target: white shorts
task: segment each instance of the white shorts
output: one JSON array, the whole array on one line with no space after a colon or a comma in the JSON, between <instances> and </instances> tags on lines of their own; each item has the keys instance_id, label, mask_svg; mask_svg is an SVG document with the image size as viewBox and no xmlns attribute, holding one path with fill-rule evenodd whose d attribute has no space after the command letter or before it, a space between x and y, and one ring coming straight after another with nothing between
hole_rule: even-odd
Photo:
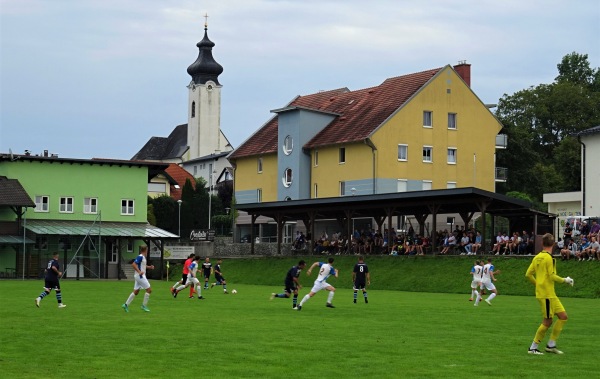
<instances>
[{"instance_id":1,"label":"white shorts","mask_svg":"<svg viewBox=\"0 0 600 379\"><path fill-rule=\"evenodd\" d=\"M137 275L133 278L135 279L134 290L144 289L145 290L151 287L149 282L146 276L142 277L144 278L139 278Z\"/></svg>"},{"instance_id":2,"label":"white shorts","mask_svg":"<svg viewBox=\"0 0 600 379\"><path fill-rule=\"evenodd\" d=\"M326 282L327 281L319 282L315 281L315 282L311 290L311 292L316 293L320 291L321 290L325 289L331 285Z\"/></svg>"},{"instance_id":3,"label":"white shorts","mask_svg":"<svg viewBox=\"0 0 600 379\"><path fill-rule=\"evenodd\" d=\"M193 284L198 285L200 283L198 279L196 278L198 277L191 277L188 273L188 277L186 285L188 283L195 283Z\"/></svg>"},{"instance_id":4,"label":"white shorts","mask_svg":"<svg viewBox=\"0 0 600 379\"><path fill-rule=\"evenodd\" d=\"M491 282L493 281L483 281L482 284L486 289L491 291L496 289L495 285Z\"/></svg>"},{"instance_id":5,"label":"white shorts","mask_svg":"<svg viewBox=\"0 0 600 379\"><path fill-rule=\"evenodd\" d=\"M482 283L481 280L473 280L471 284L471 287L472 289L476 289L481 286Z\"/></svg>"}]
</instances>

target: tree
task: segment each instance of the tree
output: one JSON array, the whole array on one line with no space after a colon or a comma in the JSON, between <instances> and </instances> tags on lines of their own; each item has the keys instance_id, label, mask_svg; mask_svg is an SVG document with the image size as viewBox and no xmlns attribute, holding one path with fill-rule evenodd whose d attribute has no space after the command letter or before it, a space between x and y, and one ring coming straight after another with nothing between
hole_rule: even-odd
<instances>
[{"instance_id":1,"label":"tree","mask_svg":"<svg viewBox=\"0 0 600 379\"><path fill-rule=\"evenodd\" d=\"M572 134L600 124L600 69L591 69L586 55L571 53L563 58L557 67L559 72L555 82L551 84L543 84L519 91L512 95L504 95L499 101L496 115L504 126L503 132L509 136L508 148L497 153L497 166L508 168L508 182L497 187L499 192L515 191L529 194L535 202L541 201L543 193L579 190L580 184L580 147Z\"/></svg>"}]
</instances>

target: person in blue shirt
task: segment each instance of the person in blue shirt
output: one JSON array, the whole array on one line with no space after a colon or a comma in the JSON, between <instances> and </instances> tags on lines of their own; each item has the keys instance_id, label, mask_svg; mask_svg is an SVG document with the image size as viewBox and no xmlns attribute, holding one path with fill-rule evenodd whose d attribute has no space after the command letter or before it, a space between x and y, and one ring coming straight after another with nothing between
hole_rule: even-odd
<instances>
[{"instance_id":1,"label":"person in blue shirt","mask_svg":"<svg viewBox=\"0 0 600 379\"><path fill-rule=\"evenodd\" d=\"M298 265L291 267L288 271L284 280L285 287L283 293L278 294L272 293L270 299L271 300L276 297L279 298L289 298L293 293L293 302L292 306L293 310L297 306L298 290L302 288L299 282L299 278L301 271L305 268L306 264L304 260L300 260Z\"/></svg>"},{"instance_id":2,"label":"person in blue shirt","mask_svg":"<svg viewBox=\"0 0 600 379\"><path fill-rule=\"evenodd\" d=\"M337 278L339 273L338 270L333 267L334 258L330 257L328 260L328 263L320 262L314 262L312 266L308 270L306 274L310 276L312 269L318 266L319 268L319 273L310 292L304 297L300 303L296 308L299 311L301 311L304 304L312 297L318 292L323 289L330 291L327 300L326 307L335 308L332 304L332 300L335 292L335 287L332 286L326 281L329 276L333 275Z\"/></svg>"},{"instance_id":3,"label":"person in blue shirt","mask_svg":"<svg viewBox=\"0 0 600 379\"><path fill-rule=\"evenodd\" d=\"M56 294L56 298L58 303L58 308L64 308L67 306L62 303L62 297L59 279L62 275L62 272L60 272L59 253L55 252L52 259L48 263L47 267L45 271L45 280L44 291L35 299L35 303L38 308L40 307L40 303L42 299L51 293L52 289L54 289Z\"/></svg>"},{"instance_id":4,"label":"person in blue shirt","mask_svg":"<svg viewBox=\"0 0 600 379\"><path fill-rule=\"evenodd\" d=\"M144 289L145 291L144 297L141 309L146 312L150 312L147 306L152 289L146 275L146 269L154 269L154 265L147 265L147 246L142 246L140 249L140 253L137 258L133 261L132 266L135 271L134 278L135 283L134 286L134 290L129 296L125 303L121 307L127 312L129 312L129 306L140 291L140 289Z\"/></svg>"}]
</instances>

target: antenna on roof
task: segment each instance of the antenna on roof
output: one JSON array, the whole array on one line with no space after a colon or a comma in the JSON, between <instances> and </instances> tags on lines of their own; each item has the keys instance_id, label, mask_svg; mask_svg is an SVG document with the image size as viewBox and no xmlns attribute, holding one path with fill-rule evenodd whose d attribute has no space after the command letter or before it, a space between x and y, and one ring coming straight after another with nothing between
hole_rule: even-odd
<instances>
[{"instance_id":1,"label":"antenna on roof","mask_svg":"<svg viewBox=\"0 0 600 379\"><path fill-rule=\"evenodd\" d=\"M12 150L13 149L9 148L9 153L10 161L14 161L18 160L19 157L15 158L12 152Z\"/></svg>"}]
</instances>

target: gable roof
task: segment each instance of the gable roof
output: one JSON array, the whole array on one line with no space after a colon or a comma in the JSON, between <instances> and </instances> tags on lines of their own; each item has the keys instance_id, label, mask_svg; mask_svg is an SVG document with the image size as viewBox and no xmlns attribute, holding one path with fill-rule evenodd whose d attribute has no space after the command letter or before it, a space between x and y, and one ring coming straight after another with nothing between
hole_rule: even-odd
<instances>
[{"instance_id":1,"label":"gable roof","mask_svg":"<svg viewBox=\"0 0 600 379\"><path fill-rule=\"evenodd\" d=\"M580 131L576 133L574 133L574 136L585 136L600 133L600 125L598 126L597 126Z\"/></svg>"},{"instance_id":2,"label":"gable roof","mask_svg":"<svg viewBox=\"0 0 600 379\"><path fill-rule=\"evenodd\" d=\"M3 176L0 176L0 206L27 207L34 208L35 204L17 179L9 179Z\"/></svg>"},{"instance_id":3,"label":"gable roof","mask_svg":"<svg viewBox=\"0 0 600 379\"><path fill-rule=\"evenodd\" d=\"M290 102L287 108L303 108L340 115L318 133L306 144L303 148L313 148L321 146L362 141L367 138L392 115L408 101L436 75L444 68L434 69L387 79L378 86L354 91L350 91L346 88L318 93L304 96L299 96ZM273 153L277 151L278 123L277 115L267 123L230 155L230 159L261 154Z\"/></svg>"},{"instance_id":4,"label":"gable roof","mask_svg":"<svg viewBox=\"0 0 600 379\"><path fill-rule=\"evenodd\" d=\"M169 179L170 183L170 193L171 197L175 200L180 200L181 198L183 186L188 178L195 189L195 178L188 172L177 164L173 163L169 165L165 171L165 173ZM174 187L176 183L180 187L178 188Z\"/></svg>"},{"instance_id":5,"label":"gable roof","mask_svg":"<svg viewBox=\"0 0 600 379\"><path fill-rule=\"evenodd\" d=\"M176 126L168 137L151 137L148 141L131 159L134 160L156 160L158 161L182 157L188 148L187 143L187 134L188 124L182 124L177 126Z\"/></svg>"}]
</instances>

